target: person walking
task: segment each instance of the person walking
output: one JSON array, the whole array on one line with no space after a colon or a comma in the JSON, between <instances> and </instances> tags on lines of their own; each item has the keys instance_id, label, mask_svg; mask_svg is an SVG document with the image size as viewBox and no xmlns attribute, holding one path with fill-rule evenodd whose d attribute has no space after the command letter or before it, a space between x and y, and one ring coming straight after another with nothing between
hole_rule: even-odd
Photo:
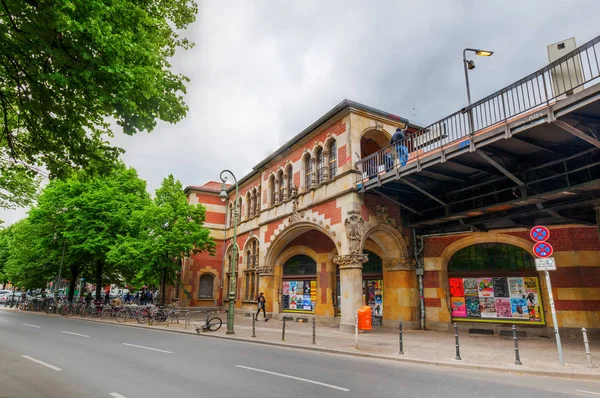
<instances>
[{"instance_id":1,"label":"person walking","mask_svg":"<svg viewBox=\"0 0 600 398\"><path fill-rule=\"evenodd\" d=\"M260 292L257 298L257 302L258 310L255 319L257 322L260 311L262 310L264 315L265 321L267 323L268 319L266 315L266 308L265 310L266 299L263 292Z\"/></svg>"}]
</instances>

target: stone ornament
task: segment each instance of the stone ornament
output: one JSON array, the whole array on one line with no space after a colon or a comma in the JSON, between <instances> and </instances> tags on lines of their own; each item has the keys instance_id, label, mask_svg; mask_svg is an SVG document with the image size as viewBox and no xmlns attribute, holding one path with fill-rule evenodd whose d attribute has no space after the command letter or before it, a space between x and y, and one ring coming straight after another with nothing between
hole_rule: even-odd
<instances>
[{"instance_id":1,"label":"stone ornament","mask_svg":"<svg viewBox=\"0 0 600 398\"><path fill-rule=\"evenodd\" d=\"M386 270L391 271L411 271L416 269L416 262L415 258L406 256L399 258L389 258L384 260L384 266Z\"/></svg>"},{"instance_id":2,"label":"stone ornament","mask_svg":"<svg viewBox=\"0 0 600 398\"><path fill-rule=\"evenodd\" d=\"M348 218L346 218L345 223L346 233L349 245L349 252L352 254L360 254L360 248L362 239L364 232L364 228L365 224L364 219L360 216L360 212L356 210L352 210L348 212Z\"/></svg>"},{"instance_id":3,"label":"stone ornament","mask_svg":"<svg viewBox=\"0 0 600 398\"><path fill-rule=\"evenodd\" d=\"M303 218L302 217L298 211L298 200L295 196L292 202L292 213L289 218L290 225L301 220Z\"/></svg>"},{"instance_id":4,"label":"stone ornament","mask_svg":"<svg viewBox=\"0 0 600 398\"><path fill-rule=\"evenodd\" d=\"M274 275L274 267L263 266L261 267L257 267L256 269L259 275Z\"/></svg>"},{"instance_id":5,"label":"stone ornament","mask_svg":"<svg viewBox=\"0 0 600 398\"><path fill-rule=\"evenodd\" d=\"M333 262L338 265L340 269L362 268L363 264L368 261L368 255L364 254L352 253L354 254L336 256L333 258Z\"/></svg>"},{"instance_id":6,"label":"stone ornament","mask_svg":"<svg viewBox=\"0 0 600 398\"><path fill-rule=\"evenodd\" d=\"M391 224L391 220L388 215L387 208L386 206L378 205L377 206L377 222L381 224Z\"/></svg>"}]
</instances>

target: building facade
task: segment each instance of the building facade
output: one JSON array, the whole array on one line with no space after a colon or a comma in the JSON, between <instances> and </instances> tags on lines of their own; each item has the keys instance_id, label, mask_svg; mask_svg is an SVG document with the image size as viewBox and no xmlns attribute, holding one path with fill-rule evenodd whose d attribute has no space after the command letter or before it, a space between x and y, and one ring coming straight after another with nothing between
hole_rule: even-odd
<instances>
[{"instance_id":1,"label":"building facade","mask_svg":"<svg viewBox=\"0 0 600 398\"><path fill-rule=\"evenodd\" d=\"M338 324L341 330L353 331L356 311L362 304L372 307L374 325L395 327L400 319L405 327L448 330L453 322L459 321L471 328L500 328L518 323L531 329L533 334L550 335L552 326L544 274L535 271L531 241L526 228L502 228L491 231L426 235L405 226L402 200L372 191L360 193L355 182L361 174L355 163L385 149L397 127L407 129L409 135L421 129L403 118L347 100L341 103L256 166L252 172L239 180L239 196L235 198L235 187L229 187L225 204L218 199L222 184L213 181L201 186L188 186L185 191L191 204L202 203L206 208L206 223L217 245L214 258L203 253L184 260L182 265L181 282L173 292L182 306L218 306L227 304L234 244L238 253L235 286L237 312L255 312L257 293L264 292L267 300L266 309L273 317L314 315L320 322ZM600 244L597 226L567 224L550 228L559 270L553 274L553 287L559 326L575 330L585 327L596 333L600 330ZM377 162L382 173L402 160L398 157L382 158ZM237 240L233 243L233 220L238 215Z\"/></svg>"}]
</instances>

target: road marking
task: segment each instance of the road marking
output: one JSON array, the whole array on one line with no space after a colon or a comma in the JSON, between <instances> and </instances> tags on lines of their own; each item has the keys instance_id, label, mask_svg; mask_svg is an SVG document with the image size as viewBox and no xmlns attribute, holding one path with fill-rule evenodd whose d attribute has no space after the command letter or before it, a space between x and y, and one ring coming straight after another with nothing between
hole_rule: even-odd
<instances>
[{"instance_id":1,"label":"road marking","mask_svg":"<svg viewBox=\"0 0 600 398\"><path fill-rule=\"evenodd\" d=\"M0 321L5 322L9 322L9 320L1 319L0 320Z\"/></svg>"},{"instance_id":2,"label":"road marking","mask_svg":"<svg viewBox=\"0 0 600 398\"><path fill-rule=\"evenodd\" d=\"M115 398L126 398L126 397L118 393L114 392L112 393L109 394L109 395Z\"/></svg>"},{"instance_id":3,"label":"road marking","mask_svg":"<svg viewBox=\"0 0 600 398\"><path fill-rule=\"evenodd\" d=\"M62 333L83 337L89 338L90 336L82 334L71 332L66 331L62 331Z\"/></svg>"},{"instance_id":4,"label":"road marking","mask_svg":"<svg viewBox=\"0 0 600 398\"><path fill-rule=\"evenodd\" d=\"M41 328L41 326L34 325L30 324L23 323L22 325L36 328Z\"/></svg>"},{"instance_id":5,"label":"road marking","mask_svg":"<svg viewBox=\"0 0 600 398\"><path fill-rule=\"evenodd\" d=\"M159 349L143 346L126 343L121 343L124 345L139 348L156 351L166 353L172 354L174 352Z\"/></svg>"},{"instance_id":6,"label":"road marking","mask_svg":"<svg viewBox=\"0 0 600 398\"><path fill-rule=\"evenodd\" d=\"M30 357L26 355L22 355L22 357L29 360L39 364L47 367L56 371L61 371L62 369L55 366L49 364L40 360Z\"/></svg>"},{"instance_id":7,"label":"road marking","mask_svg":"<svg viewBox=\"0 0 600 398\"><path fill-rule=\"evenodd\" d=\"M236 367L249 370L260 372L264 373L278 376L292 379L301 381L318 385L346 392L350 391L349 389L341 387L320 382L289 375L264 370L240 365L236 365Z\"/></svg>"},{"instance_id":8,"label":"road marking","mask_svg":"<svg viewBox=\"0 0 600 398\"><path fill-rule=\"evenodd\" d=\"M587 391L581 390L574 390L577 392L585 393L595 395L599 395L600 397L600 393L596 392Z\"/></svg>"}]
</instances>

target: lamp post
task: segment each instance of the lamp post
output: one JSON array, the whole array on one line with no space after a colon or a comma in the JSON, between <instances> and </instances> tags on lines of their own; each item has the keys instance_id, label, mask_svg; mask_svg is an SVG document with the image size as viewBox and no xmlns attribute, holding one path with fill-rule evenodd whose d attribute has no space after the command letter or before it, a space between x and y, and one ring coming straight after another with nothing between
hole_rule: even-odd
<instances>
[{"instance_id":1,"label":"lamp post","mask_svg":"<svg viewBox=\"0 0 600 398\"><path fill-rule=\"evenodd\" d=\"M468 99L468 105L471 105L470 84L469 86L468 70L471 70L475 68L475 64L474 61L466 59L466 52L472 52L480 56L490 56L494 53L492 51L477 49L467 48L463 50L463 63L466 82L467 95Z\"/></svg>"},{"instance_id":2,"label":"lamp post","mask_svg":"<svg viewBox=\"0 0 600 398\"><path fill-rule=\"evenodd\" d=\"M237 245L236 247L237 239L237 229L238 213L237 209L238 191L238 184L235 176L230 170L224 170L219 174L222 181L222 189L219 196L222 202L226 201L228 197L226 190L226 184L227 178L223 173L228 173L233 177L235 184L235 195L234 199L233 222L234 229L233 234L232 257L230 265L230 276L229 293L228 297L229 299L227 321L227 330L226 334L234 334L234 311L235 289L237 255Z\"/></svg>"}]
</instances>

